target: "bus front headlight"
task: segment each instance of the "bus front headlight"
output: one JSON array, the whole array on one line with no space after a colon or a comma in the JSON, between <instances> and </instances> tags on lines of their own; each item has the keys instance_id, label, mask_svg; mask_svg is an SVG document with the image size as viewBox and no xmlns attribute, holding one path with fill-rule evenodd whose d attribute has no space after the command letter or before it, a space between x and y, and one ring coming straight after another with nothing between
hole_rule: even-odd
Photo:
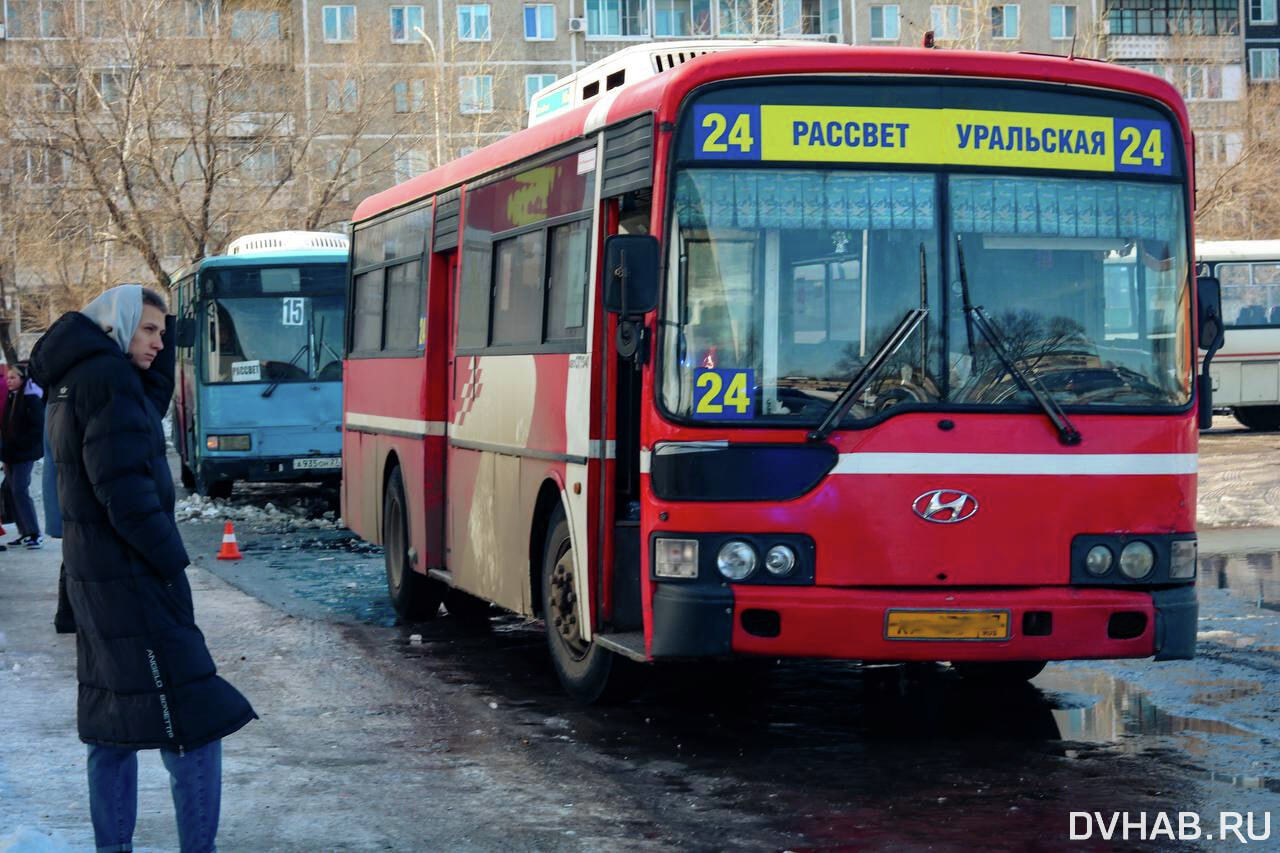
<instances>
[{"instance_id":1,"label":"bus front headlight","mask_svg":"<svg viewBox=\"0 0 1280 853\"><path fill-rule=\"evenodd\" d=\"M742 580L749 576L755 569L757 561L757 556L754 548L746 542L739 540L731 540L722 546L717 557L717 568L723 576L730 580Z\"/></svg>"},{"instance_id":2,"label":"bus front headlight","mask_svg":"<svg viewBox=\"0 0 1280 853\"><path fill-rule=\"evenodd\" d=\"M247 451L251 449L251 436L247 434L235 434L233 435L208 435L206 441L207 449L215 451Z\"/></svg>"},{"instance_id":3,"label":"bus front headlight","mask_svg":"<svg viewBox=\"0 0 1280 853\"><path fill-rule=\"evenodd\" d=\"M1146 542L1135 541L1127 544L1121 552L1119 562L1120 572L1129 578L1136 580L1146 577L1152 570L1155 560L1154 550Z\"/></svg>"}]
</instances>

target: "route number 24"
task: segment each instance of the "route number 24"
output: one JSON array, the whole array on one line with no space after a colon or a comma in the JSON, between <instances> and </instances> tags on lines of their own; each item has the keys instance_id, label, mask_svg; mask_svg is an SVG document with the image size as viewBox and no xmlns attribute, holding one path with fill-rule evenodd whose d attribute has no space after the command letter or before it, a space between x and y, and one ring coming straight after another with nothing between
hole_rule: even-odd
<instances>
[{"instance_id":1,"label":"route number 24","mask_svg":"<svg viewBox=\"0 0 1280 853\"><path fill-rule=\"evenodd\" d=\"M1122 127L1119 136L1122 147L1120 162L1128 166L1142 166L1148 164L1158 167L1163 166L1164 157L1162 133L1160 128L1151 128L1144 141L1140 128L1132 126Z\"/></svg>"},{"instance_id":2,"label":"route number 24","mask_svg":"<svg viewBox=\"0 0 1280 853\"><path fill-rule=\"evenodd\" d=\"M750 114L744 112L735 116L731 127L725 116L720 113L712 112L705 115L702 121L702 127L708 131L702 146L703 153L727 153L731 145L744 153L753 149L754 141L751 130Z\"/></svg>"},{"instance_id":3,"label":"route number 24","mask_svg":"<svg viewBox=\"0 0 1280 853\"><path fill-rule=\"evenodd\" d=\"M696 399L694 417L704 417L748 418L752 416L751 381L751 370L703 370L695 377Z\"/></svg>"}]
</instances>

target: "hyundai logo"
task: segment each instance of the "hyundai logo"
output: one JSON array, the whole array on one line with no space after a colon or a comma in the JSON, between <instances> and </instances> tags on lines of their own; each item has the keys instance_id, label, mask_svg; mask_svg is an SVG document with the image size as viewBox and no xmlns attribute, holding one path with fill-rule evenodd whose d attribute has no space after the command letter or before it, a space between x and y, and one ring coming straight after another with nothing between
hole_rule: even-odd
<instances>
[{"instance_id":1,"label":"hyundai logo","mask_svg":"<svg viewBox=\"0 0 1280 853\"><path fill-rule=\"evenodd\" d=\"M912 506L916 515L927 521L944 524L958 523L971 517L978 511L978 503L975 498L963 491L940 489L927 492L916 498Z\"/></svg>"}]
</instances>

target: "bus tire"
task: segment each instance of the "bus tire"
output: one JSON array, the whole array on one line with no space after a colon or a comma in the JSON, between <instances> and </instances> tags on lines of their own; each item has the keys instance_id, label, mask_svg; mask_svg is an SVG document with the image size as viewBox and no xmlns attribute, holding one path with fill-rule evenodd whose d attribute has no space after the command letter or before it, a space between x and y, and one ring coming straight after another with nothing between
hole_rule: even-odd
<instances>
[{"instance_id":1,"label":"bus tire","mask_svg":"<svg viewBox=\"0 0 1280 853\"><path fill-rule=\"evenodd\" d=\"M557 675L566 692L574 699L584 704L592 704L615 697L617 691L611 690L611 680L617 680L615 671L619 662L613 653L594 643L582 640L577 623L576 592L573 571L573 553L568 523L562 506L557 506L548 521L542 568L542 608L551 660Z\"/></svg>"},{"instance_id":2,"label":"bus tire","mask_svg":"<svg viewBox=\"0 0 1280 853\"><path fill-rule=\"evenodd\" d=\"M193 474L193 489L197 494L205 497L226 499L230 497L233 491L234 481L229 479L210 480L206 476L199 474Z\"/></svg>"},{"instance_id":3,"label":"bus tire","mask_svg":"<svg viewBox=\"0 0 1280 853\"><path fill-rule=\"evenodd\" d=\"M1011 686L1023 684L1041 673L1046 667L1046 661L995 661L993 662L952 662L952 666L961 677L970 682L991 686Z\"/></svg>"},{"instance_id":4,"label":"bus tire","mask_svg":"<svg viewBox=\"0 0 1280 853\"><path fill-rule=\"evenodd\" d=\"M1274 431L1280 428L1280 406L1246 406L1233 408L1233 414L1237 421L1247 428L1254 431Z\"/></svg>"},{"instance_id":5,"label":"bus tire","mask_svg":"<svg viewBox=\"0 0 1280 853\"><path fill-rule=\"evenodd\" d=\"M407 505L402 475L399 467L394 467L389 476L384 496L383 533L384 558L389 595L395 611L404 622L417 622L433 619L438 613L445 591L445 584L414 571L409 555L410 543Z\"/></svg>"}]
</instances>

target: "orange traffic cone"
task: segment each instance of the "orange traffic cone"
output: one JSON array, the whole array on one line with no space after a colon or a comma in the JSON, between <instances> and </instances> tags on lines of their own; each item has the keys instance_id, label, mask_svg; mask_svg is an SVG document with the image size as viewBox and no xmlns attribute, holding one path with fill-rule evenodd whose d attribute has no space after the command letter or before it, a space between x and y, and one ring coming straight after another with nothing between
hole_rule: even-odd
<instances>
[{"instance_id":1,"label":"orange traffic cone","mask_svg":"<svg viewBox=\"0 0 1280 853\"><path fill-rule=\"evenodd\" d=\"M239 550L232 522L228 521L225 525L221 548L217 555L217 559L222 560L237 560L242 559L242 555Z\"/></svg>"}]
</instances>

